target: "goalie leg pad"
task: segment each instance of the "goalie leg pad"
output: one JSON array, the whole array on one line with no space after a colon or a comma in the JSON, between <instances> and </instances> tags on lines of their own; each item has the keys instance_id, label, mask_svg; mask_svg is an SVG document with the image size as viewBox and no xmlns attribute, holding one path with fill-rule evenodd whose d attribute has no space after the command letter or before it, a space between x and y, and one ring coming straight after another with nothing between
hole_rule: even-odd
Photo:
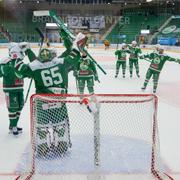
<instances>
[{"instance_id":1,"label":"goalie leg pad","mask_svg":"<svg viewBox=\"0 0 180 180\"><path fill-rule=\"evenodd\" d=\"M57 152L59 153L63 153L67 151L70 143L69 141L70 141L68 128L69 128L66 121L65 120L64 124L56 125L58 126L53 127L53 133L54 141L54 145L56 149Z\"/></svg>"},{"instance_id":2,"label":"goalie leg pad","mask_svg":"<svg viewBox=\"0 0 180 180\"><path fill-rule=\"evenodd\" d=\"M47 156L46 155L49 151L50 150L50 146L51 142L49 141L51 141L50 134L48 130L48 128L38 128L37 131L37 138L38 136L37 141L37 150L36 148L37 152L37 155L43 156Z\"/></svg>"},{"instance_id":3,"label":"goalie leg pad","mask_svg":"<svg viewBox=\"0 0 180 180\"><path fill-rule=\"evenodd\" d=\"M47 143L43 143L37 146L37 155L40 156L46 156L50 149L49 148Z\"/></svg>"}]
</instances>

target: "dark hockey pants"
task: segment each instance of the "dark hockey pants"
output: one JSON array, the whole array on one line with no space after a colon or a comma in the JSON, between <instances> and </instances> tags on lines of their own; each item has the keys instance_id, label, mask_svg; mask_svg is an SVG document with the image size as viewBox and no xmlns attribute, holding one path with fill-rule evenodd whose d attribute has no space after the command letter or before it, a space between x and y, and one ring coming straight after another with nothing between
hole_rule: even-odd
<instances>
[{"instance_id":1,"label":"dark hockey pants","mask_svg":"<svg viewBox=\"0 0 180 180\"><path fill-rule=\"evenodd\" d=\"M133 59L129 59L129 71L131 76L133 73L133 66L134 66L136 70L136 74L139 75L139 65L138 60L133 60L135 59L131 60Z\"/></svg>"},{"instance_id":2,"label":"dark hockey pants","mask_svg":"<svg viewBox=\"0 0 180 180\"><path fill-rule=\"evenodd\" d=\"M149 68L146 74L146 78L144 84L145 89L152 75L153 77L153 90L156 91L158 83L160 72L158 72Z\"/></svg>"},{"instance_id":3,"label":"dark hockey pants","mask_svg":"<svg viewBox=\"0 0 180 180\"><path fill-rule=\"evenodd\" d=\"M119 73L120 66L122 66L122 72L123 76L125 76L126 66L126 61L117 61L116 64L116 77Z\"/></svg>"}]
</instances>

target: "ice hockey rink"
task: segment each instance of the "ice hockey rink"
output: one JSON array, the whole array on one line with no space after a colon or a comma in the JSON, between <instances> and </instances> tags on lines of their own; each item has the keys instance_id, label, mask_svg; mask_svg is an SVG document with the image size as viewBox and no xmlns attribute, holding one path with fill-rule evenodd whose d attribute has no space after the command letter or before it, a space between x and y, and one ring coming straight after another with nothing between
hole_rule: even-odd
<instances>
[{"instance_id":1,"label":"ice hockey rink","mask_svg":"<svg viewBox=\"0 0 180 180\"><path fill-rule=\"evenodd\" d=\"M162 160L166 167L166 173L170 174L176 180L180 179L180 139L179 141L180 133L180 94L179 96L180 88L180 64L172 62L166 62L160 76L159 84L156 95L158 96L158 122L160 142L160 151ZM0 79L0 180L12 180L17 177L16 173L30 142L30 108L29 99L26 103L23 109L21 117L20 116L19 126L23 128L23 133L16 137L8 134L8 114L5 103L4 94L2 90L2 79ZM116 59L114 55L115 47L105 51L103 46L94 47L93 45L89 49L90 53L107 72L105 76L97 67L100 83L95 82L95 93L100 94L131 94L152 93L152 82L151 80L146 91L142 93L141 88L145 78L145 74L149 66L149 62L141 60L139 60L140 68L140 78L136 78L135 71L133 78L129 78L129 73L127 68L126 74L126 78L122 78L121 70L118 77L119 78L114 78L115 74L115 65ZM69 88L68 90L69 94L77 94L75 79L71 71L69 75ZM0 48L0 58L8 55L8 52L7 48ZM170 51L166 51L167 54L173 57L180 58L180 54L178 52ZM25 79L25 87L24 94L26 95L30 79ZM59 47L57 49L59 54L63 53L63 48ZM143 53L147 53L152 51L152 49L143 49ZM30 96L35 92L34 86L30 89ZM38 48L32 49L38 54ZM134 178L134 180L139 180L138 178ZM24 62L28 62L27 58ZM78 155L81 156L80 151ZM125 178L121 180L126 180Z\"/></svg>"}]
</instances>

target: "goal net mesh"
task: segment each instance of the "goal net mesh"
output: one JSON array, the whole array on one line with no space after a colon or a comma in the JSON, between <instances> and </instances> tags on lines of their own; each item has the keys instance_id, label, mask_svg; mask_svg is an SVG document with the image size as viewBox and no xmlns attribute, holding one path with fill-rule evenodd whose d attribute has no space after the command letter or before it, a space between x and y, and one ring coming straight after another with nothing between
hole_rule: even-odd
<instances>
[{"instance_id":1,"label":"goal net mesh","mask_svg":"<svg viewBox=\"0 0 180 180\"><path fill-rule=\"evenodd\" d=\"M157 97L154 95L127 95L123 94L115 95L102 95L84 96L83 102L78 95L33 95L31 98L31 141L29 151L20 173L28 178L47 177L51 178L64 175L85 175L89 176L95 172L108 177L110 174L130 176L130 175L143 176L147 175L151 179L169 179L163 172L166 170L164 165L161 162L159 144L157 116Z\"/></svg>"}]
</instances>

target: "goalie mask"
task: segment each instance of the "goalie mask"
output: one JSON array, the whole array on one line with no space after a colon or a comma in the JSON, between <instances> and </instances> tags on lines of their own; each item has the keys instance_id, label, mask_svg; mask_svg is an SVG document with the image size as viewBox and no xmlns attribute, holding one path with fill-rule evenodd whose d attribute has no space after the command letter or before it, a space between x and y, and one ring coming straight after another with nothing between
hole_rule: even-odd
<instances>
[{"instance_id":1,"label":"goalie mask","mask_svg":"<svg viewBox=\"0 0 180 180\"><path fill-rule=\"evenodd\" d=\"M39 58L38 56L39 61L44 62L50 61L54 58L53 57L51 50L47 49L42 49L39 54Z\"/></svg>"}]
</instances>

